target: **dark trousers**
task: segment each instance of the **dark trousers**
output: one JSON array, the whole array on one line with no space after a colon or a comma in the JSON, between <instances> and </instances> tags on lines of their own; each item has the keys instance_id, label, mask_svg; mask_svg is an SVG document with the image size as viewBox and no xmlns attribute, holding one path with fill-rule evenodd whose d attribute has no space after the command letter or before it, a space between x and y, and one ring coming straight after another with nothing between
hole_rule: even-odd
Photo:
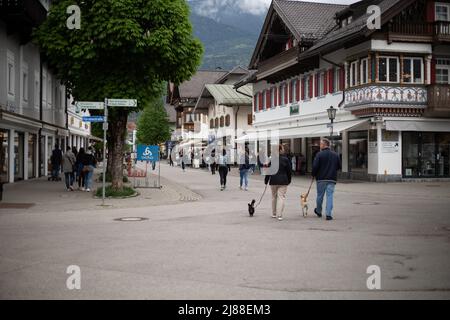
<instances>
[{"instance_id":1,"label":"dark trousers","mask_svg":"<svg viewBox=\"0 0 450 320\"><path fill-rule=\"evenodd\" d=\"M85 173L81 170L78 176L78 186L79 188L84 187L85 187Z\"/></svg>"},{"instance_id":2,"label":"dark trousers","mask_svg":"<svg viewBox=\"0 0 450 320\"><path fill-rule=\"evenodd\" d=\"M181 165L182 167L183 172L185 169L185 165L184 161L182 161Z\"/></svg>"},{"instance_id":3,"label":"dark trousers","mask_svg":"<svg viewBox=\"0 0 450 320\"><path fill-rule=\"evenodd\" d=\"M215 175L216 173L216 164L215 163L211 165L211 171L212 175Z\"/></svg>"},{"instance_id":4,"label":"dark trousers","mask_svg":"<svg viewBox=\"0 0 450 320\"><path fill-rule=\"evenodd\" d=\"M226 167L220 166L219 169L220 180L221 186L226 186L228 171L228 167Z\"/></svg>"}]
</instances>

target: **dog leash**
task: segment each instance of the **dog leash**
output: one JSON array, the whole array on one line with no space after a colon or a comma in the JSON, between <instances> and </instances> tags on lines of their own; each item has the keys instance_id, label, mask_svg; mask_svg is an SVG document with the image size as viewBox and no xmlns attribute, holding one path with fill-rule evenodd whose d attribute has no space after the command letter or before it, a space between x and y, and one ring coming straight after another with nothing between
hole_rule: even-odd
<instances>
[{"instance_id":1,"label":"dog leash","mask_svg":"<svg viewBox=\"0 0 450 320\"><path fill-rule=\"evenodd\" d=\"M310 192L315 179L313 176L312 179L310 186L306 195L306 199L307 197L308 199L309 195Z\"/></svg>"},{"instance_id":2,"label":"dog leash","mask_svg":"<svg viewBox=\"0 0 450 320\"><path fill-rule=\"evenodd\" d=\"M264 191L257 205L255 205L254 209L255 207L255 209L258 208L262 201L266 193L268 186L270 185L271 177L269 177L269 180L265 187Z\"/></svg>"}]
</instances>

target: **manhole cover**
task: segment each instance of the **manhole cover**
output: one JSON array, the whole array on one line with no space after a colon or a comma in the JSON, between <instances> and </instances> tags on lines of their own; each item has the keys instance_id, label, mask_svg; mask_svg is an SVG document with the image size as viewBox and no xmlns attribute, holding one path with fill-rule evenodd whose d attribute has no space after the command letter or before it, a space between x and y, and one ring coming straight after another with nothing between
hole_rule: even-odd
<instances>
[{"instance_id":1,"label":"manhole cover","mask_svg":"<svg viewBox=\"0 0 450 320\"><path fill-rule=\"evenodd\" d=\"M353 204L357 205L361 205L368 206L372 205L372 206L376 205L380 205L380 203L376 202L357 202Z\"/></svg>"},{"instance_id":2,"label":"manhole cover","mask_svg":"<svg viewBox=\"0 0 450 320\"><path fill-rule=\"evenodd\" d=\"M126 217L122 218L114 219L115 221L126 222L136 222L148 220L148 218L138 217Z\"/></svg>"}]
</instances>

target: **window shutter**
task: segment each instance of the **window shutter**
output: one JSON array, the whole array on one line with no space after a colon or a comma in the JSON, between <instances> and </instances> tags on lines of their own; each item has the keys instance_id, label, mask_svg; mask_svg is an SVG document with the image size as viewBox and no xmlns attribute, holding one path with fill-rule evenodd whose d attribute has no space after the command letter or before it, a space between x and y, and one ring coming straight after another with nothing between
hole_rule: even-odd
<instances>
[{"instance_id":1,"label":"window shutter","mask_svg":"<svg viewBox=\"0 0 450 320\"><path fill-rule=\"evenodd\" d=\"M304 101L305 99L305 78L302 78L301 81L301 100Z\"/></svg>"},{"instance_id":2,"label":"window shutter","mask_svg":"<svg viewBox=\"0 0 450 320\"><path fill-rule=\"evenodd\" d=\"M296 91L296 102L300 101L300 89L301 83L300 79L297 79L296 82L297 82Z\"/></svg>"},{"instance_id":3,"label":"window shutter","mask_svg":"<svg viewBox=\"0 0 450 320\"><path fill-rule=\"evenodd\" d=\"M257 103L258 95L256 95L258 94L254 95L254 112L257 112Z\"/></svg>"},{"instance_id":4,"label":"window shutter","mask_svg":"<svg viewBox=\"0 0 450 320\"><path fill-rule=\"evenodd\" d=\"M345 90L345 68L344 66L340 68L340 84L339 84L340 86L339 91L341 91Z\"/></svg>"},{"instance_id":5,"label":"window shutter","mask_svg":"<svg viewBox=\"0 0 450 320\"><path fill-rule=\"evenodd\" d=\"M432 84L436 84L436 59L433 57L431 61L431 76L430 83Z\"/></svg>"},{"instance_id":6,"label":"window shutter","mask_svg":"<svg viewBox=\"0 0 450 320\"><path fill-rule=\"evenodd\" d=\"M288 84L286 83L284 87L284 104L287 105L288 103Z\"/></svg>"},{"instance_id":7,"label":"window shutter","mask_svg":"<svg viewBox=\"0 0 450 320\"><path fill-rule=\"evenodd\" d=\"M263 92L259 93L259 111L263 110L263 102L262 104L263 100L263 93L261 93Z\"/></svg>"},{"instance_id":8,"label":"window shutter","mask_svg":"<svg viewBox=\"0 0 450 320\"><path fill-rule=\"evenodd\" d=\"M426 18L427 22L435 22L435 2L433 1L428 1L427 3L426 14Z\"/></svg>"},{"instance_id":9,"label":"window shutter","mask_svg":"<svg viewBox=\"0 0 450 320\"><path fill-rule=\"evenodd\" d=\"M290 81L289 86L289 102L292 103L293 103L293 89L294 81Z\"/></svg>"},{"instance_id":10,"label":"window shutter","mask_svg":"<svg viewBox=\"0 0 450 320\"><path fill-rule=\"evenodd\" d=\"M278 90L278 106L281 106L282 104L281 97L281 93L282 87L281 85L279 86L277 92Z\"/></svg>"},{"instance_id":11,"label":"window shutter","mask_svg":"<svg viewBox=\"0 0 450 320\"><path fill-rule=\"evenodd\" d=\"M323 75L324 75L323 81L324 91L324 95L327 95L328 93L328 73L326 70Z\"/></svg>"},{"instance_id":12,"label":"window shutter","mask_svg":"<svg viewBox=\"0 0 450 320\"><path fill-rule=\"evenodd\" d=\"M319 73L317 73L313 76L315 77L314 85L315 83L314 90L314 97L318 97L319 91L318 89L319 85L318 87L319 81Z\"/></svg>"},{"instance_id":13,"label":"window shutter","mask_svg":"<svg viewBox=\"0 0 450 320\"><path fill-rule=\"evenodd\" d=\"M266 109L270 109L271 107L271 89L270 89L266 91Z\"/></svg>"},{"instance_id":14,"label":"window shutter","mask_svg":"<svg viewBox=\"0 0 450 320\"><path fill-rule=\"evenodd\" d=\"M310 99L313 98L313 82L314 78L312 74L309 77L309 96L308 96Z\"/></svg>"},{"instance_id":15,"label":"window shutter","mask_svg":"<svg viewBox=\"0 0 450 320\"><path fill-rule=\"evenodd\" d=\"M333 93L335 92L334 85L334 72L335 72L334 68L333 68L328 71L328 83L329 83L328 87L328 91L329 93Z\"/></svg>"}]
</instances>

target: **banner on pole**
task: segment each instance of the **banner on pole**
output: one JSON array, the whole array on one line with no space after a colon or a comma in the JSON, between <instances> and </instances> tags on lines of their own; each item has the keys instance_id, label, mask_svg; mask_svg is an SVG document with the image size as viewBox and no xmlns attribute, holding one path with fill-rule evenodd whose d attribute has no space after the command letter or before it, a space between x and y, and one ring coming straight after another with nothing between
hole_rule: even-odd
<instances>
[{"instance_id":1,"label":"banner on pole","mask_svg":"<svg viewBox=\"0 0 450 320\"><path fill-rule=\"evenodd\" d=\"M159 153L160 149L159 146L138 145L137 150L137 161L151 161L151 162L155 161L159 161Z\"/></svg>"}]
</instances>

